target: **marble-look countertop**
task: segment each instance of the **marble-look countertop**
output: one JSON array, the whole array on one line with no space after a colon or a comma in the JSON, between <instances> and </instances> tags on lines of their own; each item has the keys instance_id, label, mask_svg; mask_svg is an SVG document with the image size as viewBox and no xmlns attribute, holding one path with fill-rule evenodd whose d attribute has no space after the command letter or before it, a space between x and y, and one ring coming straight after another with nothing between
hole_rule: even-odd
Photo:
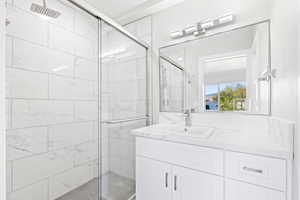
<instances>
[{"instance_id":1,"label":"marble-look countertop","mask_svg":"<svg viewBox=\"0 0 300 200\"><path fill-rule=\"evenodd\" d=\"M270 129L270 131L266 131L240 130L236 130L215 128L213 133L210 137L204 138L191 137L187 135L177 135L166 129L171 124L159 124L151 126L133 130L132 134L137 137L142 137L166 141L207 147L217 148L219 149L231 151L247 153L284 159L293 159L293 141L291 133L284 133L288 130L280 130L280 127L277 127L274 132L274 129Z\"/></svg>"}]
</instances>

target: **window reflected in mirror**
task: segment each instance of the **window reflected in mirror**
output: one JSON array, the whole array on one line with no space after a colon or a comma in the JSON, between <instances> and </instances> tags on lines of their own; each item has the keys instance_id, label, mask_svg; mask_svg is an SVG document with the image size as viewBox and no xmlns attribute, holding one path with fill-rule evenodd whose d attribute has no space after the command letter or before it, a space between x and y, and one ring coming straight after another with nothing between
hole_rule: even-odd
<instances>
[{"instance_id":1,"label":"window reflected in mirror","mask_svg":"<svg viewBox=\"0 0 300 200\"><path fill-rule=\"evenodd\" d=\"M233 55L231 56L221 56L223 57L205 59L203 64L204 68L204 74L205 96L205 111L246 111L246 96L247 90L246 83L247 55Z\"/></svg>"},{"instance_id":2,"label":"window reflected in mirror","mask_svg":"<svg viewBox=\"0 0 300 200\"><path fill-rule=\"evenodd\" d=\"M205 88L205 110L208 111L218 111L219 109L219 85L206 85Z\"/></svg>"}]
</instances>

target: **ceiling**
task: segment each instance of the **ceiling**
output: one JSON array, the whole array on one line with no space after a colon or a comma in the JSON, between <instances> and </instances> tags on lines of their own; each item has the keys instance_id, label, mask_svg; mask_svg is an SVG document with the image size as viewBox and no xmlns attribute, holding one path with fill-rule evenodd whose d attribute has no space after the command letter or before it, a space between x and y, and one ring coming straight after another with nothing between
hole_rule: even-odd
<instances>
[{"instance_id":1,"label":"ceiling","mask_svg":"<svg viewBox=\"0 0 300 200\"><path fill-rule=\"evenodd\" d=\"M85 0L87 1L91 4L98 8L99 10L110 17L114 18L119 16L125 13L131 9L151 0Z\"/></svg>"},{"instance_id":2,"label":"ceiling","mask_svg":"<svg viewBox=\"0 0 300 200\"><path fill-rule=\"evenodd\" d=\"M205 72L207 73L211 73L228 71L232 71L239 70L243 69L246 70L248 64L247 61L247 55L236 55L238 56L225 57L211 61L205 62Z\"/></svg>"},{"instance_id":3,"label":"ceiling","mask_svg":"<svg viewBox=\"0 0 300 200\"><path fill-rule=\"evenodd\" d=\"M185 0L84 0L86 1L97 8L100 11L104 14L113 19L119 22L124 24L142 17L149 15L153 13L177 4L184 1Z\"/></svg>"}]
</instances>

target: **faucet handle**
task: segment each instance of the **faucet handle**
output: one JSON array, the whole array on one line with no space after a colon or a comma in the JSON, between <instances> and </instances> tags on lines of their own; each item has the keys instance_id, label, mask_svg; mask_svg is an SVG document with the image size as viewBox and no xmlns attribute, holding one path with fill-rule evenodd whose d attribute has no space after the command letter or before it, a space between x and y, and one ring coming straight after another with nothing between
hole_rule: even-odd
<instances>
[{"instance_id":1,"label":"faucet handle","mask_svg":"<svg viewBox=\"0 0 300 200\"><path fill-rule=\"evenodd\" d=\"M186 109L183 114L186 115L190 116L189 115L191 114L191 110L190 109Z\"/></svg>"}]
</instances>

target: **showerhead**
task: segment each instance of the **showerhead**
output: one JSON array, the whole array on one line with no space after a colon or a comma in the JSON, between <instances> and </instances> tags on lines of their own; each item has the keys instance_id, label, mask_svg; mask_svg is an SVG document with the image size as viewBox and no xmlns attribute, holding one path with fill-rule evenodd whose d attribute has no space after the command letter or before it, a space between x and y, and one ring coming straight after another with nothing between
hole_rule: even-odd
<instances>
[{"instance_id":1,"label":"showerhead","mask_svg":"<svg viewBox=\"0 0 300 200\"><path fill-rule=\"evenodd\" d=\"M48 8L47 7L46 0L43 0L43 5L39 5L39 4L32 3L30 10L41 15L46 16L52 18L58 18L61 14L61 13L55 10Z\"/></svg>"}]
</instances>

